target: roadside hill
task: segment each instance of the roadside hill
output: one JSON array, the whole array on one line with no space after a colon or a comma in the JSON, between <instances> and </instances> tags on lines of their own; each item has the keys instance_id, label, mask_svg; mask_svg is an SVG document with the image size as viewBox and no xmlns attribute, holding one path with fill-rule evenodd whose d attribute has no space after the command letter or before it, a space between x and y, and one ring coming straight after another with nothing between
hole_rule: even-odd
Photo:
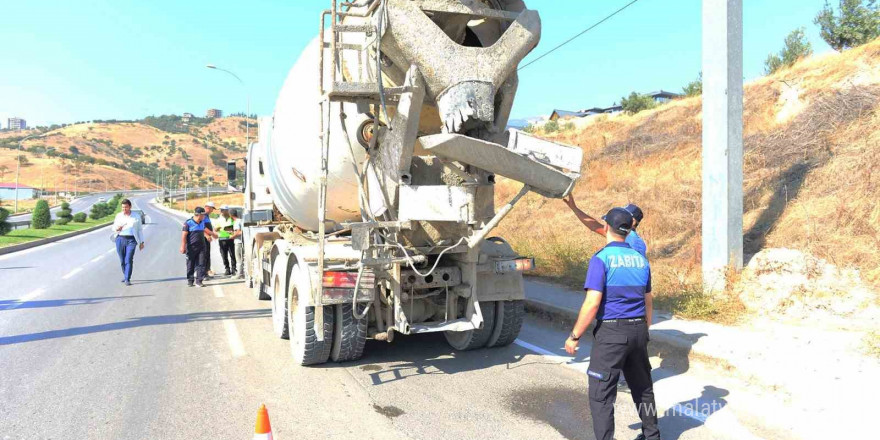
<instances>
[{"instance_id":1,"label":"roadside hill","mask_svg":"<svg viewBox=\"0 0 880 440\"><path fill-rule=\"evenodd\" d=\"M182 186L181 173L187 169L187 180L203 184L209 177L217 184L226 183L225 164L228 159L243 157L246 151L245 140L245 118L233 117L214 119L195 118L186 124L178 116L166 115L135 121L96 121L66 125L45 131L0 132L0 181L14 180L19 140L28 135L36 135L24 141L22 153L26 159L21 169L21 183L39 188L66 190L76 185L79 190L103 190L106 186L120 188L153 188L157 170L163 170ZM256 137L256 122L251 120L251 140Z\"/></svg>"},{"instance_id":2,"label":"roadside hill","mask_svg":"<svg viewBox=\"0 0 880 440\"><path fill-rule=\"evenodd\" d=\"M745 86L744 135L744 232L748 266L727 297L700 301L701 221L701 97L683 99L633 115L597 115L570 124L560 123L564 131L547 133L538 127L537 135L583 148L585 156L582 178L574 192L579 207L597 217L613 206L636 202L647 214L639 233L646 239L660 303L695 317L722 318L726 308L736 314L744 307L763 313L801 319L821 314L844 318L877 308L880 271L880 171L880 39L856 49L802 60L792 67L751 82ZM585 230L562 202L529 195L502 223L499 235L508 238L520 253L538 256L539 275L556 278L575 286L581 285L588 259L603 244L600 237ZM495 195L499 202L509 200L519 188L505 181Z\"/></svg>"}]
</instances>

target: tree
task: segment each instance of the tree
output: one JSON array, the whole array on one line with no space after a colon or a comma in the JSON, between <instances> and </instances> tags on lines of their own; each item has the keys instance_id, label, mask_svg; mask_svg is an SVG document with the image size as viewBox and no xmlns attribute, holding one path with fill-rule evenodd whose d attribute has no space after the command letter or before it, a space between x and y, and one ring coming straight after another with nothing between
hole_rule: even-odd
<instances>
[{"instance_id":1,"label":"tree","mask_svg":"<svg viewBox=\"0 0 880 440\"><path fill-rule=\"evenodd\" d=\"M622 97L621 102L622 110L630 114L635 114L641 111L653 108L657 106L657 104L651 96L640 94L636 92L632 92L628 97Z\"/></svg>"},{"instance_id":2,"label":"tree","mask_svg":"<svg viewBox=\"0 0 880 440\"><path fill-rule=\"evenodd\" d=\"M0 180L2 180L9 171L9 168L5 165L0 165Z\"/></svg>"},{"instance_id":3,"label":"tree","mask_svg":"<svg viewBox=\"0 0 880 440\"><path fill-rule=\"evenodd\" d=\"M684 94L689 97L698 96L702 95L702 72L701 72L696 80L690 82L682 89Z\"/></svg>"},{"instance_id":4,"label":"tree","mask_svg":"<svg viewBox=\"0 0 880 440\"><path fill-rule=\"evenodd\" d=\"M31 227L34 229L45 229L51 226L51 217L47 200L39 200L36 205L32 215Z\"/></svg>"},{"instance_id":5,"label":"tree","mask_svg":"<svg viewBox=\"0 0 880 440\"><path fill-rule=\"evenodd\" d=\"M7 234L11 229L11 225L6 221L9 215L9 211L4 208L0 207L0 236Z\"/></svg>"},{"instance_id":6,"label":"tree","mask_svg":"<svg viewBox=\"0 0 880 440\"><path fill-rule=\"evenodd\" d=\"M771 74L784 67L790 67L799 60L812 54L812 48L810 43L806 40L803 27L795 30L788 34L785 40L783 49L777 54L770 54L765 61L765 74Z\"/></svg>"},{"instance_id":7,"label":"tree","mask_svg":"<svg viewBox=\"0 0 880 440\"><path fill-rule=\"evenodd\" d=\"M21 167L26 167L30 165L30 162L27 156L22 154L23 155L18 155L17 158L20 162Z\"/></svg>"},{"instance_id":8,"label":"tree","mask_svg":"<svg viewBox=\"0 0 880 440\"><path fill-rule=\"evenodd\" d=\"M543 128L546 133L552 133L558 131L559 127L558 122L554 120L552 120L545 123Z\"/></svg>"},{"instance_id":9,"label":"tree","mask_svg":"<svg viewBox=\"0 0 880 440\"><path fill-rule=\"evenodd\" d=\"M92 206L90 212L89 217L95 220L105 217L108 213L108 205L105 203L97 203Z\"/></svg>"},{"instance_id":10,"label":"tree","mask_svg":"<svg viewBox=\"0 0 880 440\"><path fill-rule=\"evenodd\" d=\"M76 222L81 223L85 222L87 218L86 213L82 212L78 213L76 213L73 217L73 221Z\"/></svg>"},{"instance_id":11,"label":"tree","mask_svg":"<svg viewBox=\"0 0 880 440\"><path fill-rule=\"evenodd\" d=\"M72 220L73 216L72 216L69 203L65 202L62 202L60 210L56 216L56 224L61 225L67 224Z\"/></svg>"},{"instance_id":12,"label":"tree","mask_svg":"<svg viewBox=\"0 0 880 440\"><path fill-rule=\"evenodd\" d=\"M833 9L827 0L824 7L817 15L813 22L820 27L820 36L835 50L840 51L864 44L880 36L880 7L876 4L876 0L839 0L839 16L835 16Z\"/></svg>"}]
</instances>

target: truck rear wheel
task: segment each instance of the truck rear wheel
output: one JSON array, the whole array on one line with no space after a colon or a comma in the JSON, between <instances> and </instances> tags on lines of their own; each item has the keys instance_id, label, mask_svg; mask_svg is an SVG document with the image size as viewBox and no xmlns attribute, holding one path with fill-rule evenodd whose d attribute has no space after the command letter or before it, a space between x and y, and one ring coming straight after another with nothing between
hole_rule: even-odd
<instances>
[{"instance_id":1,"label":"truck rear wheel","mask_svg":"<svg viewBox=\"0 0 880 440\"><path fill-rule=\"evenodd\" d=\"M521 329L525 312L523 300L513 300L511 301L496 301L495 318L495 328L487 343L487 347L501 347L509 345L515 341Z\"/></svg>"},{"instance_id":2,"label":"truck rear wheel","mask_svg":"<svg viewBox=\"0 0 880 440\"><path fill-rule=\"evenodd\" d=\"M325 363L329 358L332 345L334 324L334 307L328 306L322 308L323 314L323 341L318 341L314 326L315 322L316 307L306 305L307 301L299 301L299 295L307 295L309 291L307 287L300 284L296 279L299 272L298 267L294 267L290 282L294 286L289 292L287 304L289 336L292 354L295 364L306 366Z\"/></svg>"},{"instance_id":3,"label":"truck rear wheel","mask_svg":"<svg viewBox=\"0 0 880 440\"><path fill-rule=\"evenodd\" d=\"M287 305L288 305L287 298L288 281L286 278L286 270L276 263L273 267L271 282L273 292L271 300L272 304L272 320L274 333L281 339L289 339L289 330L287 318L288 314Z\"/></svg>"},{"instance_id":4,"label":"truck rear wheel","mask_svg":"<svg viewBox=\"0 0 880 440\"><path fill-rule=\"evenodd\" d=\"M458 350L465 351L484 347L487 343L492 335L495 327L495 315L496 307L494 302L481 302L479 304L483 317L483 328L460 332L446 331L444 334L449 345Z\"/></svg>"},{"instance_id":5,"label":"truck rear wheel","mask_svg":"<svg viewBox=\"0 0 880 440\"><path fill-rule=\"evenodd\" d=\"M335 362L342 362L356 360L362 356L367 336L367 321L366 317L356 320L352 312L353 309L351 304L341 304L333 307L335 311L334 331L333 342L330 357ZM366 305L360 304L358 309L362 309Z\"/></svg>"}]
</instances>

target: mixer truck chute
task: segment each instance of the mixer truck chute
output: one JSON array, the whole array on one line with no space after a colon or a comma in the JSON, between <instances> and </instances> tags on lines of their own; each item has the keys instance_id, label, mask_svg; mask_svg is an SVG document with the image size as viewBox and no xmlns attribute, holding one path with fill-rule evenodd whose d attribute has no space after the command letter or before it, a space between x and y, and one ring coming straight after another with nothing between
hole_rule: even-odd
<instances>
[{"instance_id":1,"label":"mixer truck chute","mask_svg":"<svg viewBox=\"0 0 880 440\"><path fill-rule=\"evenodd\" d=\"M518 83L516 67L540 39L540 17L518 0L363 0L341 3L334 0L322 15L319 37L308 46L288 75L277 100L274 116L260 120L259 141L251 146L247 161L246 204L257 213L244 234L250 280L259 298L271 298L275 335L290 340L294 360L303 365L360 358L366 338L392 342L395 334L443 332L451 346L461 350L512 344L522 324L524 295L521 271L534 267L534 260L517 254L506 241L490 233L521 198L530 192L556 198L567 196L580 174L582 151L505 129ZM496 175L524 184L518 194L497 210L494 204Z\"/></svg>"}]
</instances>

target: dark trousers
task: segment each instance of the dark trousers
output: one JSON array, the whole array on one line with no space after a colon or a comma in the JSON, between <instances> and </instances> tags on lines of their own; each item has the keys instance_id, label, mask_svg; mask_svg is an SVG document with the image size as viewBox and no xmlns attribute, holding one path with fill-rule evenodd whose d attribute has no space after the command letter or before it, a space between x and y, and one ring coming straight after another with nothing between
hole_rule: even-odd
<instances>
[{"instance_id":1,"label":"dark trousers","mask_svg":"<svg viewBox=\"0 0 880 440\"><path fill-rule=\"evenodd\" d=\"M186 257L186 261L187 279L189 284L193 284L194 281L202 284L206 272L205 267L205 257L207 253L207 248L202 248L187 248Z\"/></svg>"},{"instance_id":2,"label":"dark trousers","mask_svg":"<svg viewBox=\"0 0 880 440\"><path fill-rule=\"evenodd\" d=\"M136 240L131 236L117 236L116 241L116 249L120 262L123 275L126 282L130 281L131 276L133 269L133 259L137 245Z\"/></svg>"},{"instance_id":3,"label":"dark trousers","mask_svg":"<svg viewBox=\"0 0 880 440\"><path fill-rule=\"evenodd\" d=\"M206 275L208 271L212 270L211 267L211 247L212 241L207 241L206 239L205 244L205 250L204 248L205 253L205 257L204 267L205 273Z\"/></svg>"},{"instance_id":4,"label":"dark trousers","mask_svg":"<svg viewBox=\"0 0 880 440\"><path fill-rule=\"evenodd\" d=\"M648 440L660 440L651 372L647 349L648 335L646 322L629 322L621 320L616 322L600 322L593 332L594 338L588 371L589 393L589 400L596 440L612 440L614 436L614 406L617 395L617 384L620 373L623 373L631 391L633 400L642 422L642 432Z\"/></svg>"},{"instance_id":5,"label":"dark trousers","mask_svg":"<svg viewBox=\"0 0 880 440\"><path fill-rule=\"evenodd\" d=\"M220 239L219 242L220 251L223 262L226 272L233 272L236 270L237 264L235 251L234 240L230 239Z\"/></svg>"}]
</instances>

